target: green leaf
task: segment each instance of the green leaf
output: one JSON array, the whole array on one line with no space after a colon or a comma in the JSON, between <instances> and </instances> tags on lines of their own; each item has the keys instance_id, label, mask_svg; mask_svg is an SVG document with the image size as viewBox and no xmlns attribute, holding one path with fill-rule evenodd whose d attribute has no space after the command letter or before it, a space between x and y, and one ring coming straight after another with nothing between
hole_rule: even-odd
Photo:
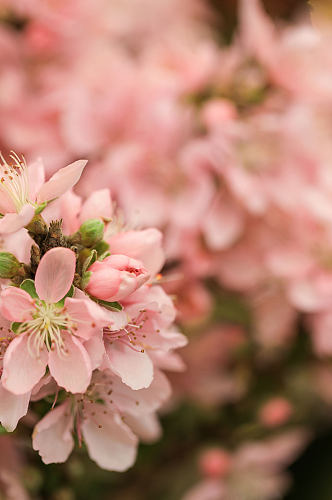
<instances>
[{"instance_id":1,"label":"green leaf","mask_svg":"<svg viewBox=\"0 0 332 500\"><path fill-rule=\"evenodd\" d=\"M0 426L0 434L6 434L7 432L7 431L1 424Z\"/></svg>"},{"instance_id":2,"label":"green leaf","mask_svg":"<svg viewBox=\"0 0 332 500\"><path fill-rule=\"evenodd\" d=\"M11 330L15 333L17 333L18 329L21 324L21 322L12 322L11 325Z\"/></svg>"},{"instance_id":3,"label":"green leaf","mask_svg":"<svg viewBox=\"0 0 332 500\"><path fill-rule=\"evenodd\" d=\"M26 279L21 283L20 288L24 290L33 298L39 298L36 291L34 281L31 279Z\"/></svg>"},{"instance_id":4,"label":"green leaf","mask_svg":"<svg viewBox=\"0 0 332 500\"><path fill-rule=\"evenodd\" d=\"M62 307L64 306L65 299L68 297L73 297L74 293L74 287L72 284L69 290L65 296L59 301L56 304L57 306Z\"/></svg>"},{"instance_id":5,"label":"green leaf","mask_svg":"<svg viewBox=\"0 0 332 500\"><path fill-rule=\"evenodd\" d=\"M99 300L98 298L98 303L104 307L111 310L119 310L121 311L123 309L121 304L118 302L108 302L103 300Z\"/></svg>"}]
</instances>

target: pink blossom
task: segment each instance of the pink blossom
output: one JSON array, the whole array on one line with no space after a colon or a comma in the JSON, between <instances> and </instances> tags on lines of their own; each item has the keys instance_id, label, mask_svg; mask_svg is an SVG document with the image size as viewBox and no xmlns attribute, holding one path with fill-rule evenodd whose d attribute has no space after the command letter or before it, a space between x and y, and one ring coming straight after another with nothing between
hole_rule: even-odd
<instances>
[{"instance_id":1,"label":"pink blossom","mask_svg":"<svg viewBox=\"0 0 332 500\"><path fill-rule=\"evenodd\" d=\"M17 336L11 342L4 355L2 382L4 388L17 395L27 393L43 377L47 364L51 373L59 385L72 392L81 392L87 387L90 381L92 370L91 361L87 351L83 344L91 338L101 325L111 324L110 316L94 303L84 298L66 298L63 305L59 302L68 292L72 284L75 270L75 255L71 250L59 247L48 251L41 260L37 270L35 279L36 297L32 298L26 291L20 288L10 287L1 292L1 312L8 320L20 323L17 330Z\"/></svg>"},{"instance_id":2,"label":"pink blossom","mask_svg":"<svg viewBox=\"0 0 332 500\"><path fill-rule=\"evenodd\" d=\"M137 391L133 391L126 386L117 378L106 372L95 372L86 393L77 395L58 406L44 417L36 426L33 435L33 446L40 454L45 463L64 462L68 457L74 446L72 434L75 423L79 441L84 440L87 446L89 455L100 466L108 470L123 471L133 465L138 441L135 432L139 435L143 432L140 420L150 420L150 416L169 395L169 387L165 378L161 373L157 373L154 381L150 388Z\"/></svg>"},{"instance_id":3,"label":"pink blossom","mask_svg":"<svg viewBox=\"0 0 332 500\"><path fill-rule=\"evenodd\" d=\"M135 390L149 387L154 379L154 364L150 354L159 351L167 353L174 349L184 346L187 342L186 338L172 327L175 316L175 309L170 299L161 287L145 285L132 294L123 302L124 310L128 317L128 323L125 328L113 329L104 328L104 335L105 353L104 366L119 376L124 383Z\"/></svg>"},{"instance_id":4,"label":"pink blossom","mask_svg":"<svg viewBox=\"0 0 332 500\"><path fill-rule=\"evenodd\" d=\"M1 156L2 165L0 167L0 175L1 179L0 186L1 195L0 210L4 215L0 220L0 233L10 233L20 229L29 223L39 205L53 200L75 185L79 178L87 162L84 160L77 161L59 170L46 182L44 179L44 168L40 159L28 167L24 158L21 159L13 152L10 157L13 163L9 163Z\"/></svg>"},{"instance_id":5,"label":"pink blossom","mask_svg":"<svg viewBox=\"0 0 332 500\"><path fill-rule=\"evenodd\" d=\"M286 433L280 434L272 438L260 441L247 441L231 453L231 464L227 475L221 478L204 480L193 488L184 496L184 500L221 500L231 498L241 498L269 500L279 498L287 488L289 479L283 468L293 461L294 457L304 446L309 437L300 428Z\"/></svg>"}]
</instances>

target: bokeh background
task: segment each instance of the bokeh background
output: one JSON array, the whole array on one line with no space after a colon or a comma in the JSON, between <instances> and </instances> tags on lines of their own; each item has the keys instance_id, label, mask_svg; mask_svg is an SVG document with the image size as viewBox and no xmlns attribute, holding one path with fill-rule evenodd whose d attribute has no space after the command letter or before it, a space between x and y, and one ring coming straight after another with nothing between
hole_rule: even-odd
<instances>
[{"instance_id":1,"label":"bokeh background","mask_svg":"<svg viewBox=\"0 0 332 500\"><path fill-rule=\"evenodd\" d=\"M163 435L157 443L141 445L136 465L123 475L100 470L79 446L66 464L45 466L31 449L29 433L37 417L46 411L39 402L13 436L1 435L0 475L2 498L64 499L161 500L330 500L332 496L332 316L332 182L331 175L332 97L331 27L327 3L318 2L311 7L303 0L266 0L262 2L223 0L0 0L0 149L5 153L12 149L32 160L41 154L50 174L72 160L86 156L90 166L76 190L83 197L93 188L109 187L120 217L131 227L157 226L164 231L167 260L161 280L178 305L178 324L189 339L189 346L170 362L173 398L161 413Z\"/></svg>"}]
</instances>

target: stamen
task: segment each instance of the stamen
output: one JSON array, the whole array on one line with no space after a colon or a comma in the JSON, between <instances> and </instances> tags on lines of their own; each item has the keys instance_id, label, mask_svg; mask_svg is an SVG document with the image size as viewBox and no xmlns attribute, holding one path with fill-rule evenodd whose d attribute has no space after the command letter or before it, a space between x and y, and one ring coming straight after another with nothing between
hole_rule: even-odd
<instances>
[{"instance_id":1,"label":"stamen","mask_svg":"<svg viewBox=\"0 0 332 500\"><path fill-rule=\"evenodd\" d=\"M73 333L74 324L68 316L63 314L63 310L59 309L56 305L39 302L35 302L35 311L33 319L22 323L18 330L17 334L27 333L28 335L27 349L30 356L39 358L41 350L43 350L45 346L48 351L56 349L59 357L64 357L68 355L62 336L62 331L64 330Z\"/></svg>"},{"instance_id":2,"label":"stamen","mask_svg":"<svg viewBox=\"0 0 332 500\"><path fill-rule=\"evenodd\" d=\"M28 168L24 156L20 158L15 152L11 151L9 157L14 163L8 163L5 159L1 152L0 155L0 190L9 196L13 203L17 212L19 212L23 206L29 202L29 189Z\"/></svg>"}]
</instances>

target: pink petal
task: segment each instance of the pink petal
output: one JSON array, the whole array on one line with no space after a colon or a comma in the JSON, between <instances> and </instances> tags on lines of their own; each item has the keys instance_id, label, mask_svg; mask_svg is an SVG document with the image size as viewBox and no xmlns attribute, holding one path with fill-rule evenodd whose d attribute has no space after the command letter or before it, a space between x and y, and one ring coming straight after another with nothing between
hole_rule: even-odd
<instances>
[{"instance_id":1,"label":"pink petal","mask_svg":"<svg viewBox=\"0 0 332 500\"><path fill-rule=\"evenodd\" d=\"M110 194L109 189L102 189L93 192L88 198L83 205L80 217L82 223L83 222L89 219L99 218L104 219L110 219L112 215L112 202Z\"/></svg>"},{"instance_id":2,"label":"pink petal","mask_svg":"<svg viewBox=\"0 0 332 500\"><path fill-rule=\"evenodd\" d=\"M84 347L86 350L90 358L92 369L93 370L101 366L105 352L105 349L103 339L102 330L96 334L84 343Z\"/></svg>"},{"instance_id":3,"label":"pink petal","mask_svg":"<svg viewBox=\"0 0 332 500\"><path fill-rule=\"evenodd\" d=\"M30 222L34 215L35 210L31 204L25 204L19 213L9 213L5 214L3 218L0 219L0 233L11 233L16 231L24 227Z\"/></svg>"},{"instance_id":4,"label":"pink petal","mask_svg":"<svg viewBox=\"0 0 332 500\"><path fill-rule=\"evenodd\" d=\"M5 214L3 213L14 212L16 211L15 206L12 200L8 194L7 196L7 193L3 191L1 191L0 202L0 213Z\"/></svg>"},{"instance_id":5,"label":"pink petal","mask_svg":"<svg viewBox=\"0 0 332 500\"><path fill-rule=\"evenodd\" d=\"M39 297L49 303L55 303L62 299L69 290L72 284L74 276L76 263L76 257L73 251L69 249L61 247L57 247L50 250L43 256L39 264L35 277L35 284L37 293Z\"/></svg>"},{"instance_id":6,"label":"pink petal","mask_svg":"<svg viewBox=\"0 0 332 500\"><path fill-rule=\"evenodd\" d=\"M310 313L318 311L324 309L328 306L328 302L325 297L321 295L315 286L315 284L308 279L304 279L291 282L288 288L288 296L291 304L302 311Z\"/></svg>"},{"instance_id":7,"label":"pink petal","mask_svg":"<svg viewBox=\"0 0 332 500\"><path fill-rule=\"evenodd\" d=\"M73 426L73 419L70 413L70 409L68 404L64 403L51 411L37 424L33 432L33 449L38 451L44 463L61 463L66 461L74 446L74 441L71 434L71 430Z\"/></svg>"},{"instance_id":8,"label":"pink petal","mask_svg":"<svg viewBox=\"0 0 332 500\"><path fill-rule=\"evenodd\" d=\"M27 342L28 342L28 334L23 334L14 339L10 344L6 351L3 362L3 369L2 382L5 389L17 395L21 395L31 391L36 384L44 374L47 363L47 353L46 348L40 351L39 358L29 354Z\"/></svg>"},{"instance_id":9,"label":"pink petal","mask_svg":"<svg viewBox=\"0 0 332 500\"><path fill-rule=\"evenodd\" d=\"M110 322L107 311L92 301L87 297L83 299L69 298L69 297L65 299L65 308L70 318L75 322L75 326L78 328L75 332L76 335L87 340L103 326L107 326Z\"/></svg>"},{"instance_id":10,"label":"pink petal","mask_svg":"<svg viewBox=\"0 0 332 500\"><path fill-rule=\"evenodd\" d=\"M14 254L20 262L23 262L27 264L30 262L31 248L33 241L29 235L25 228L23 228L11 234L6 234L3 244L2 249L10 252Z\"/></svg>"},{"instance_id":11,"label":"pink petal","mask_svg":"<svg viewBox=\"0 0 332 500\"><path fill-rule=\"evenodd\" d=\"M254 55L258 56L261 61L266 61L268 62L273 58L275 46L275 31L272 23L258 0L241 0L239 12L240 18L240 32L244 47Z\"/></svg>"},{"instance_id":12,"label":"pink petal","mask_svg":"<svg viewBox=\"0 0 332 500\"><path fill-rule=\"evenodd\" d=\"M118 409L124 413L136 416L142 416L153 412L159 409L166 400L170 397L171 391L170 383L164 374L160 370L155 370L153 380L148 388L133 391L128 385L123 384L118 377L113 377L112 390L113 388L112 398Z\"/></svg>"},{"instance_id":13,"label":"pink petal","mask_svg":"<svg viewBox=\"0 0 332 500\"><path fill-rule=\"evenodd\" d=\"M126 415L125 420L127 424L140 439L145 443L153 443L161 437L162 431L159 421L154 412L150 414L145 414L143 419L142 416Z\"/></svg>"},{"instance_id":14,"label":"pink petal","mask_svg":"<svg viewBox=\"0 0 332 500\"><path fill-rule=\"evenodd\" d=\"M75 289L73 298L66 298L65 302L65 306L69 316L79 324L79 330L75 334L87 340L92 335L90 330L95 331L91 324L92 322L96 323L97 330L102 326L107 326L112 331L116 331L125 327L128 323L129 319L127 313L124 311L112 311L98 305L89 298L84 292L77 288ZM84 326L83 321L87 321L87 325Z\"/></svg>"},{"instance_id":15,"label":"pink petal","mask_svg":"<svg viewBox=\"0 0 332 500\"><path fill-rule=\"evenodd\" d=\"M28 408L30 396L30 392L20 395L15 395L3 388L3 387L0 383L0 421L3 427L9 432L11 432L15 429L20 418L26 415Z\"/></svg>"},{"instance_id":16,"label":"pink petal","mask_svg":"<svg viewBox=\"0 0 332 500\"><path fill-rule=\"evenodd\" d=\"M10 286L1 293L1 301L0 310L2 315L7 319L11 321L20 322L26 321L32 319L32 312L34 309L34 301L28 293L22 289Z\"/></svg>"},{"instance_id":17,"label":"pink petal","mask_svg":"<svg viewBox=\"0 0 332 500\"><path fill-rule=\"evenodd\" d=\"M72 335L63 331L62 336L65 344L66 354L58 354L57 348L49 353L49 366L50 372L58 384L69 392L76 393L84 393L90 383L92 371L90 358L87 352L79 340Z\"/></svg>"},{"instance_id":18,"label":"pink petal","mask_svg":"<svg viewBox=\"0 0 332 500\"><path fill-rule=\"evenodd\" d=\"M58 387L55 381L52 376L48 373L46 373L34 387L31 393L31 401L39 401L40 399L44 399L45 397L53 395L57 392L58 388Z\"/></svg>"},{"instance_id":19,"label":"pink petal","mask_svg":"<svg viewBox=\"0 0 332 500\"><path fill-rule=\"evenodd\" d=\"M61 209L61 215L63 218L63 230L64 234L71 234L77 231L80 225L79 220L79 216L81 209L82 204L81 197L77 195L70 190L60 197L59 201Z\"/></svg>"},{"instance_id":20,"label":"pink petal","mask_svg":"<svg viewBox=\"0 0 332 500\"><path fill-rule=\"evenodd\" d=\"M205 479L198 483L185 494L182 500L225 500L227 497L226 487L228 491L228 487L219 479Z\"/></svg>"},{"instance_id":21,"label":"pink petal","mask_svg":"<svg viewBox=\"0 0 332 500\"><path fill-rule=\"evenodd\" d=\"M161 350L154 349L148 353L150 357L153 362L154 366L166 371L182 372L186 370L186 365L182 359L180 355L174 352L165 352Z\"/></svg>"},{"instance_id":22,"label":"pink petal","mask_svg":"<svg viewBox=\"0 0 332 500\"><path fill-rule=\"evenodd\" d=\"M133 389L136 390L149 387L153 379L153 365L148 355L144 352L137 351L119 341L106 344L106 350L110 368L121 378L123 382Z\"/></svg>"},{"instance_id":23,"label":"pink petal","mask_svg":"<svg viewBox=\"0 0 332 500\"><path fill-rule=\"evenodd\" d=\"M118 414L110 415L104 415L101 411L92 419L85 420L82 425L82 430L85 442L87 446L90 457L103 469L122 472L132 466L135 460L137 447L137 438L123 422ZM93 405L95 410L96 405Z\"/></svg>"},{"instance_id":24,"label":"pink petal","mask_svg":"<svg viewBox=\"0 0 332 500\"><path fill-rule=\"evenodd\" d=\"M29 200L35 201L38 192L44 183L45 181L45 175L44 166L41 158L39 158L31 164L29 164L28 168L29 190Z\"/></svg>"},{"instance_id":25,"label":"pink petal","mask_svg":"<svg viewBox=\"0 0 332 500\"><path fill-rule=\"evenodd\" d=\"M59 170L43 185L38 194L37 201L39 203L51 200L58 197L63 194L74 186L78 181L81 175L83 170L87 163L87 160L79 160Z\"/></svg>"},{"instance_id":26,"label":"pink petal","mask_svg":"<svg viewBox=\"0 0 332 500\"><path fill-rule=\"evenodd\" d=\"M213 251L222 250L231 246L241 234L244 226L244 217L239 208L234 202L233 204L228 200L217 199L213 204L210 210L204 218L203 232L206 240L207 246Z\"/></svg>"}]
</instances>

